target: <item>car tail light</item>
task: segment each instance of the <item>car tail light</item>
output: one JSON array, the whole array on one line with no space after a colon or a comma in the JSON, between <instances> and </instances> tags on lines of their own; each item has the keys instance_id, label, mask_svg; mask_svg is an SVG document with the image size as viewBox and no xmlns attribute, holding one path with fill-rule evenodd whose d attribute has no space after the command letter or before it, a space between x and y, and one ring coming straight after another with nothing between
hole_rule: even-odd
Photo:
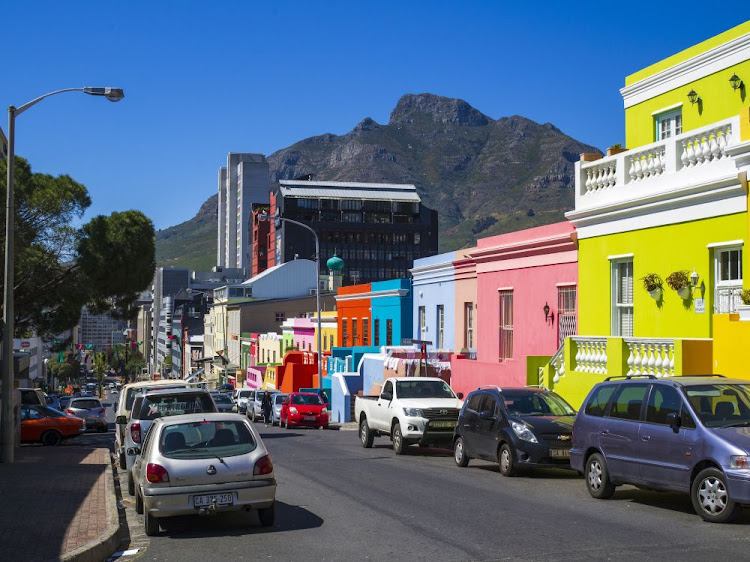
<instances>
[{"instance_id":1,"label":"car tail light","mask_svg":"<svg viewBox=\"0 0 750 562\"><path fill-rule=\"evenodd\" d=\"M131 426L131 438L134 443L141 443L141 428L139 422L134 422Z\"/></svg>"},{"instance_id":2,"label":"car tail light","mask_svg":"<svg viewBox=\"0 0 750 562\"><path fill-rule=\"evenodd\" d=\"M71 415L75 415L75 412L69 408L65 410L66 413Z\"/></svg>"},{"instance_id":3,"label":"car tail light","mask_svg":"<svg viewBox=\"0 0 750 562\"><path fill-rule=\"evenodd\" d=\"M256 476L270 474L273 472L273 465L271 459L269 455L265 455L256 462L253 473Z\"/></svg>"},{"instance_id":4,"label":"car tail light","mask_svg":"<svg viewBox=\"0 0 750 562\"><path fill-rule=\"evenodd\" d=\"M106 412L105 408L102 408L98 410L98 414L101 415L105 414Z\"/></svg>"},{"instance_id":5,"label":"car tail light","mask_svg":"<svg viewBox=\"0 0 750 562\"><path fill-rule=\"evenodd\" d=\"M148 463L147 465L146 474L147 480L152 483L169 483L169 477L168 473L165 468L160 465L153 463Z\"/></svg>"}]
</instances>

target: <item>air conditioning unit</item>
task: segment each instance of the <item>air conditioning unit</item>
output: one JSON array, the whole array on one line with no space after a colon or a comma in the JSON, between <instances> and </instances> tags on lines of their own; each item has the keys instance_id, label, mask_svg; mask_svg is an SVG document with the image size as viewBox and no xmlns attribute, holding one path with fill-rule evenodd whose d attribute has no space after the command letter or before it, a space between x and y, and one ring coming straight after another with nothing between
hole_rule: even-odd
<instances>
[{"instance_id":1,"label":"air conditioning unit","mask_svg":"<svg viewBox=\"0 0 750 562\"><path fill-rule=\"evenodd\" d=\"M316 289L309 289L309 296L315 296L316 294Z\"/></svg>"}]
</instances>

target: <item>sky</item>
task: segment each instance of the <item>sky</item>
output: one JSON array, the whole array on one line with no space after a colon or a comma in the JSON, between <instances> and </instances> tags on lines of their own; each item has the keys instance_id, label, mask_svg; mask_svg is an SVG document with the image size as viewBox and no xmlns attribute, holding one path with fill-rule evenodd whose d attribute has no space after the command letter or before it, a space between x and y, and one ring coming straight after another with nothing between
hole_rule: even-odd
<instances>
[{"instance_id":1,"label":"sky","mask_svg":"<svg viewBox=\"0 0 750 562\"><path fill-rule=\"evenodd\" d=\"M542 123L550 122L572 137L602 149L624 140L624 111L620 92L625 76L745 21L750 13L747 2L725 0L712 9L678 2L620 3L613 2L397 1L183 1L68 2L0 0L4 53L0 79L0 106L21 105L44 93L66 87L99 86L123 87L126 98L117 104L76 93L61 94L38 104L16 119L16 153L28 159L36 172L67 174L86 185L94 202L84 218L129 209L142 210L159 230L188 220L217 188L217 174L229 152L273 152L308 137L325 133L345 134L366 116L384 124L402 94L426 92L463 99L492 119L518 114ZM5 110L0 125L8 133Z\"/></svg>"}]
</instances>

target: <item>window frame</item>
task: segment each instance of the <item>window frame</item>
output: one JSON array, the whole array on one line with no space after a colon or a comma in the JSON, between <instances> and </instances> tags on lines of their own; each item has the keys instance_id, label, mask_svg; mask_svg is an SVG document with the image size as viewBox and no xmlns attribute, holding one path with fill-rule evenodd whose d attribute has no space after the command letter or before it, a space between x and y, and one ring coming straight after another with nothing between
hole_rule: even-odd
<instances>
[{"instance_id":1,"label":"window frame","mask_svg":"<svg viewBox=\"0 0 750 562\"><path fill-rule=\"evenodd\" d=\"M474 348L474 302L464 302L464 348L470 350Z\"/></svg>"},{"instance_id":2,"label":"window frame","mask_svg":"<svg viewBox=\"0 0 750 562\"><path fill-rule=\"evenodd\" d=\"M444 349L444 331L445 313L445 309L444 305L440 304L436 306L437 340L436 345L436 349Z\"/></svg>"},{"instance_id":3,"label":"window frame","mask_svg":"<svg viewBox=\"0 0 750 562\"><path fill-rule=\"evenodd\" d=\"M660 112L654 115L654 136L655 142L661 141L678 136L683 133L682 114L682 106L681 106ZM663 127L662 126L663 123L669 126L668 134L663 136L662 131Z\"/></svg>"},{"instance_id":4,"label":"window frame","mask_svg":"<svg viewBox=\"0 0 750 562\"><path fill-rule=\"evenodd\" d=\"M503 289L498 289L498 304L499 322L498 326L499 334L499 345L498 356L499 362L504 362L513 359L514 320L513 311L514 292L512 287ZM510 320L509 324L506 322Z\"/></svg>"},{"instance_id":5,"label":"window frame","mask_svg":"<svg viewBox=\"0 0 750 562\"><path fill-rule=\"evenodd\" d=\"M393 344L393 320L391 319L386 319L386 346L392 346Z\"/></svg>"},{"instance_id":6,"label":"window frame","mask_svg":"<svg viewBox=\"0 0 750 562\"><path fill-rule=\"evenodd\" d=\"M611 321L610 334L614 337L633 337L635 332L634 299L634 258L632 256L610 260L611 276L611 291L610 295L611 317ZM630 302L618 302L620 296L622 285L622 278L620 275L620 266L630 264ZM628 309L631 311L631 317L630 334L623 334L621 312Z\"/></svg>"}]
</instances>

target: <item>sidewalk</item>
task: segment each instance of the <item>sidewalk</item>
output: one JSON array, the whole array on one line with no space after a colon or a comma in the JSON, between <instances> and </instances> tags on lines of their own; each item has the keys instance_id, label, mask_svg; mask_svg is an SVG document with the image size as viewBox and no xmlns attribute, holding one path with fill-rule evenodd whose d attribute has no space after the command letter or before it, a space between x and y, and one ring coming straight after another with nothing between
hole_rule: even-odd
<instances>
[{"instance_id":1,"label":"sidewalk","mask_svg":"<svg viewBox=\"0 0 750 562\"><path fill-rule=\"evenodd\" d=\"M0 551L4 560L67 560L86 561L102 560L117 549L120 540L119 523L109 450L102 448L70 447L46 447L37 446L17 448L15 465L0 465Z\"/></svg>"}]
</instances>

